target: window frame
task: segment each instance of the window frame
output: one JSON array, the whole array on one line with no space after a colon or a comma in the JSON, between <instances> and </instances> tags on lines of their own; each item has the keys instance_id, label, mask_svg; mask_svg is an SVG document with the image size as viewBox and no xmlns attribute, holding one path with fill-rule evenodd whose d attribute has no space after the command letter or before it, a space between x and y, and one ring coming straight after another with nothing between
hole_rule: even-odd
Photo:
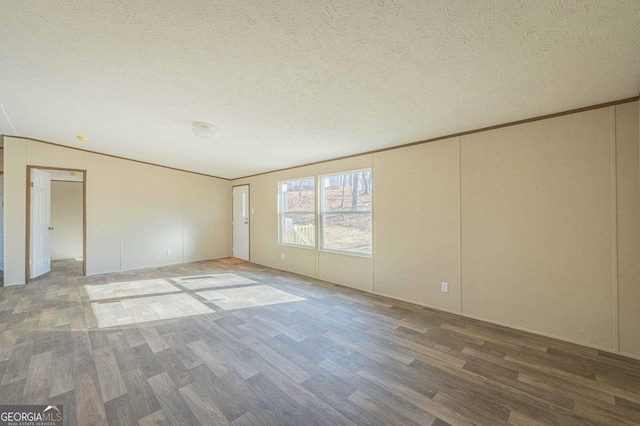
<instances>
[{"instance_id":1,"label":"window frame","mask_svg":"<svg viewBox=\"0 0 640 426\"><path fill-rule=\"evenodd\" d=\"M315 176L309 176L311 177L295 178L278 181L277 185L278 195L277 204L278 202L278 245L298 248L310 250L315 250L318 246L317 207L317 198L318 194L317 189L317 180ZM313 189L314 199L313 205L314 209L313 211L298 211L292 212L284 211L285 204L285 200L283 196L282 184L300 181L307 181L312 180L314 185ZM284 219L286 214L294 214L309 215L313 218L314 232L314 240L313 245L306 245L284 242Z\"/></svg>"},{"instance_id":2,"label":"window frame","mask_svg":"<svg viewBox=\"0 0 640 426\"><path fill-rule=\"evenodd\" d=\"M324 178L339 175L346 175L361 172L370 172L373 183L373 168L365 168L318 175L318 208L317 245L319 251L333 253L348 255L367 258L373 258L373 208L374 204L373 189L371 195L371 208L365 211L341 210L324 211L325 207L324 184ZM371 253L367 253L351 250L328 248L325 247L325 219L327 215L366 215L371 215L371 222L372 226L371 233Z\"/></svg>"}]
</instances>

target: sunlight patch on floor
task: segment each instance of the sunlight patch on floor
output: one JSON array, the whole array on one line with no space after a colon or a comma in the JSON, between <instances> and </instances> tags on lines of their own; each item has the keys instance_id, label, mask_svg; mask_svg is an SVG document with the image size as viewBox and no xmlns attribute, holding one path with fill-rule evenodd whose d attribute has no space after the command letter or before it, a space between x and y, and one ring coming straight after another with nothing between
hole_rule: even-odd
<instances>
[{"instance_id":1,"label":"sunlight patch on floor","mask_svg":"<svg viewBox=\"0 0 640 426\"><path fill-rule=\"evenodd\" d=\"M92 303L91 305L99 328L104 328L108 327L153 321L170 319L203 314L213 313L214 310L187 294L173 294L160 296L142 297L107 303Z\"/></svg>"},{"instance_id":2,"label":"sunlight patch on floor","mask_svg":"<svg viewBox=\"0 0 640 426\"><path fill-rule=\"evenodd\" d=\"M189 282L202 279L209 278L213 277L215 275L209 274L205 274L207 275L188 276L184 277L175 277L171 278L171 280L178 284L181 284L185 282Z\"/></svg>"},{"instance_id":3,"label":"sunlight patch on floor","mask_svg":"<svg viewBox=\"0 0 640 426\"><path fill-rule=\"evenodd\" d=\"M306 299L272 287L267 285L252 286L237 288L231 288L198 292L197 294L203 298L213 303L220 308L228 310L254 307L291 302L302 301Z\"/></svg>"},{"instance_id":4,"label":"sunlight patch on floor","mask_svg":"<svg viewBox=\"0 0 640 426\"><path fill-rule=\"evenodd\" d=\"M210 287L220 287L256 283L256 281L242 277L233 273L219 273L217 274L203 275L197 276L172 278L173 281L180 285L192 290Z\"/></svg>"},{"instance_id":5,"label":"sunlight patch on floor","mask_svg":"<svg viewBox=\"0 0 640 426\"><path fill-rule=\"evenodd\" d=\"M117 282L106 284L84 285L85 289L88 295L90 300L96 300L127 297L162 293L177 292L181 291L180 289L163 279L153 279L149 280L145 280L122 282Z\"/></svg>"},{"instance_id":6,"label":"sunlight patch on floor","mask_svg":"<svg viewBox=\"0 0 640 426\"><path fill-rule=\"evenodd\" d=\"M198 279L187 281L183 281L179 283L182 286L189 289L194 290L213 287L223 287L257 283L257 282L237 275L232 273L221 273Z\"/></svg>"}]
</instances>

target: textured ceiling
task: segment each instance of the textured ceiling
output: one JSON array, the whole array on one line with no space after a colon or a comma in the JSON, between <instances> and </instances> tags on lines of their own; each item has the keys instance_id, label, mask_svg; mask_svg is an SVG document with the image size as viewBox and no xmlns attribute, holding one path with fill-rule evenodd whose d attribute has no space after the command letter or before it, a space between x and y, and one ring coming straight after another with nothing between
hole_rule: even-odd
<instances>
[{"instance_id":1,"label":"textured ceiling","mask_svg":"<svg viewBox=\"0 0 640 426\"><path fill-rule=\"evenodd\" d=\"M52 1L2 0L0 8L0 131L228 178L231 178L338 157L639 95L640 91L640 0L433 1L412 0L282 0L260 1L154 0ZM190 132L193 121L209 121L222 129L221 137L211 140L198 139ZM75 135L87 135L90 143L77 142Z\"/></svg>"}]
</instances>

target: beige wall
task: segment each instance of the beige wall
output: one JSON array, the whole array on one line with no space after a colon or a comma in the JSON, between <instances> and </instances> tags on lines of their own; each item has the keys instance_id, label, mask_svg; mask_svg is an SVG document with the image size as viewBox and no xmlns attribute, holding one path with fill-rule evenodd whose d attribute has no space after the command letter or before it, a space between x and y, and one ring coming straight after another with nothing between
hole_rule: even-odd
<instances>
[{"instance_id":1,"label":"beige wall","mask_svg":"<svg viewBox=\"0 0 640 426\"><path fill-rule=\"evenodd\" d=\"M3 208L4 200L4 176L0 174L0 270L4 270L4 218L3 220L4 214L4 206Z\"/></svg>"},{"instance_id":2,"label":"beige wall","mask_svg":"<svg viewBox=\"0 0 640 426\"><path fill-rule=\"evenodd\" d=\"M72 182L52 181L51 186L51 225L54 229L50 233L51 260L70 259L83 257L83 186L82 182Z\"/></svg>"},{"instance_id":3,"label":"beige wall","mask_svg":"<svg viewBox=\"0 0 640 426\"><path fill-rule=\"evenodd\" d=\"M612 217L612 162L614 108L607 108L465 136L461 141L462 259L462 311L472 316L606 348L614 348L614 287Z\"/></svg>"},{"instance_id":4,"label":"beige wall","mask_svg":"<svg viewBox=\"0 0 640 426\"><path fill-rule=\"evenodd\" d=\"M122 270L136 269L141 265L153 266L180 263L183 257L182 248L182 172L129 161L122 161L120 179L121 179L122 255ZM129 184L136 181L135 185Z\"/></svg>"},{"instance_id":5,"label":"beige wall","mask_svg":"<svg viewBox=\"0 0 640 426\"><path fill-rule=\"evenodd\" d=\"M17 141L12 138L4 136L4 157L5 162L4 177L4 249L4 285L24 284L25 266L26 215L26 186L27 144L21 140Z\"/></svg>"},{"instance_id":6,"label":"beige wall","mask_svg":"<svg viewBox=\"0 0 640 426\"><path fill-rule=\"evenodd\" d=\"M26 165L57 167L87 170L87 274L94 274L228 256L231 248L231 202L229 181L169 169L12 137L4 137L7 168L5 172L5 285L24 284L25 247ZM171 254L167 256L167 249L171 249Z\"/></svg>"},{"instance_id":7,"label":"beige wall","mask_svg":"<svg viewBox=\"0 0 640 426\"><path fill-rule=\"evenodd\" d=\"M121 226L122 222L121 203L121 160L96 154L85 153L84 160L84 168L88 170L87 175L87 192L86 196L87 222L87 273L96 274L121 270L122 266L121 245Z\"/></svg>"},{"instance_id":8,"label":"beige wall","mask_svg":"<svg viewBox=\"0 0 640 426\"><path fill-rule=\"evenodd\" d=\"M619 323L620 351L627 354L640 354L640 170L639 166L640 152L640 120L633 119L638 117L638 103L616 106L616 130L617 144L616 148L617 182L617 240L618 246L617 257L618 277Z\"/></svg>"},{"instance_id":9,"label":"beige wall","mask_svg":"<svg viewBox=\"0 0 640 426\"><path fill-rule=\"evenodd\" d=\"M408 147L233 181L234 185L248 182L251 186L251 207L256 209L251 222L251 261L448 311L640 358L640 153L640 143L638 102L625 104ZM374 256L370 259L277 245L277 181L343 171L372 166L374 183ZM449 282L449 293L440 293L440 282Z\"/></svg>"},{"instance_id":10,"label":"beige wall","mask_svg":"<svg viewBox=\"0 0 640 426\"><path fill-rule=\"evenodd\" d=\"M0 270L4 270L4 224L0 223ZM3 192L4 190L4 178L0 175L0 194L2 194L0 197L0 202L3 202L4 196ZM0 146L0 172L4 171L4 151ZM0 211L2 214L0 217L4 217L2 204L0 206ZM3 142L3 137L4 136L0 135L0 143ZM5 220L1 219L3 223L3 221Z\"/></svg>"},{"instance_id":11,"label":"beige wall","mask_svg":"<svg viewBox=\"0 0 640 426\"><path fill-rule=\"evenodd\" d=\"M460 272L459 257L460 253L459 176L459 137L421 145L374 154L374 248L375 292L453 312L460 312ZM440 290L442 281L449 284L449 292L443 294Z\"/></svg>"},{"instance_id":12,"label":"beige wall","mask_svg":"<svg viewBox=\"0 0 640 426\"><path fill-rule=\"evenodd\" d=\"M231 195L231 186L229 181L188 173L183 173L182 188L183 228L183 261L188 262L226 257L231 255L231 224L232 220Z\"/></svg>"}]
</instances>

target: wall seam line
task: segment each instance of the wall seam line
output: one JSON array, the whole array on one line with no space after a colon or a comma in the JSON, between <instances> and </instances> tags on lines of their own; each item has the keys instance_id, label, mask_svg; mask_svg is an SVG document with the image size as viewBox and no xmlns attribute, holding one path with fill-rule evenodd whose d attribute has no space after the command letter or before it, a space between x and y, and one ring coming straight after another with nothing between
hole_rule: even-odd
<instances>
[{"instance_id":1,"label":"wall seam line","mask_svg":"<svg viewBox=\"0 0 640 426\"><path fill-rule=\"evenodd\" d=\"M315 211L315 266L314 277L320 280L320 252L319 248L320 242L320 228L319 224L320 220L320 185L321 185L319 173L319 164L315 164L315 183L316 181L315 190L315 207L314 205Z\"/></svg>"},{"instance_id":2,"label":"wall seam line","mask_svg":"<svg viewBox=\"0 0 640 426\"><path fill-rule=\"evenodd\" d=\"M185 200L184 177L184 172L181 172L181 229L181 241L182 245L181 250L181 257L182 263L186 263L185 256Z\"/></svg>"},{"instance_id":3,"label":"wall seam line","mask_svg":"<svg viewBox=\"0 0 640 426\"><path fill-rule=\"evenodd\" d=\"M611 179L612 191L612 255L613 277L613 325L614 351L620 352L619 319L619 294L618 271L618 240L617 236L618 232L617 189L617 106L613 106L610 113L611 121L611 167L612 175Z\"/></svg>"},{"instance_id":4,"label":"wall seam line","mask_svg":"<svg viewBox=\"0 0 640 426\"><path fill-rule=\"evenodd\" d=\"M459 219L458 221L459 245L458 259L459 277L459 308L461 314L463 311L463 296L462 263L462 192L462 163L461 140L462 136L458 136L458 171L459 175L458 202L458 209Z\"/></svg>"},{"instance_id":5,"label":"wall seam line","mask_svg":"<svg viewBox=\"0 0 640 426\"><path fill-rule=\"evenodd\" d=\"M119 186L119 200L120 222L119 226L120 234L120 245L119 266L119 270L122 271L123 269L123 202L122 198L123 176L123 172L122 167L124 163L119 161L118 164L118 171L120 183Z\"/></svg>"}]
</instances>

